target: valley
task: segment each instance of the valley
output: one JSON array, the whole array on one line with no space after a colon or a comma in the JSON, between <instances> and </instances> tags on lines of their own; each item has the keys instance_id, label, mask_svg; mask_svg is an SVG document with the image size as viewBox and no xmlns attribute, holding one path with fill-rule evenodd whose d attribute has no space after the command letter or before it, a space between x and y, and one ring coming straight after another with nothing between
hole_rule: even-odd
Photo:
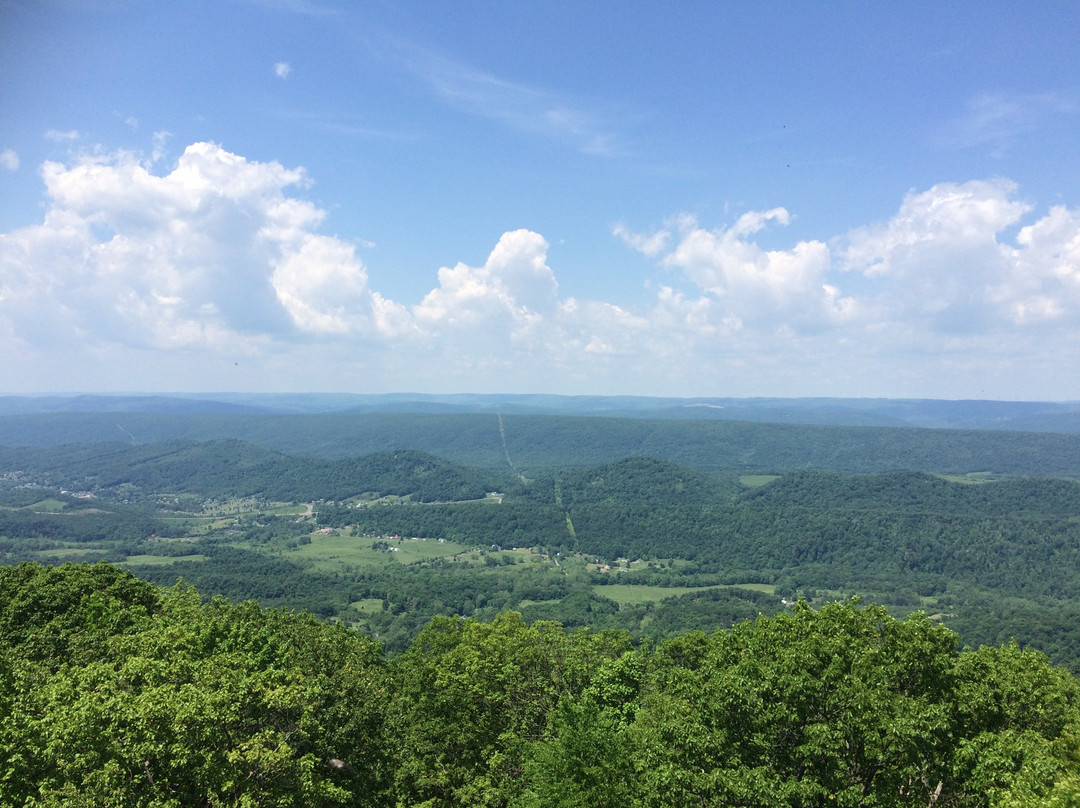
<instances>
[{"instance_id":1,"label":"valley","mask_svg":"<svg viewBox=\"0 0 1080 808\"><path fill-rule=\"evenodd\" d=\"M1072 668L1080 666L1080 484L1068 476L988 470L971 446L1017 446L1030 435L919 430L915 444L905 443L906 429L874 440L897 448L893 458L939 457L935 470L878 470L887 464L880 456L832 469L817 456L819 445L788 425L724 424L732 443L748 443L761 434L773 457L790 457L788 463L760 467L727 461L717 452L694 466L640 454L602 463L582 464L580 457L605 456L616 447L668 446L657 441L670 422L560 418L542 421L502 418L516 464L471 465L415 447L347 457L290 454L236 437L172 440L133 445L97 441L54 446L0 446L0 550L4 563L109 561L163 586L182 578L205 594L315 612L377 637L390 652L403 651L427 622L439 614L491 619L504 610L520 611L526 621L556 620L568 627L614 628L641 639L725 627L744 619L783 611L800 598L815 606L855 597L885 606L898 617L921 610L954 630L970 646L1015 639ZM420 415L412 443L434 448L455 444L465 457L474 433L456 427L490 418L479 414L443 422L441 432ZM307 415L278 422L277 442L293 443L311 431ZM851 447L867 439L860 427L829 427L832 444ZM715 434L707 422L697 424L699 440L674 454L701 457ZM171 430L205 428L203 417L173 415ZM1041 435L1061 458L1068 454L1072 435ZM564 448L567 431L594 436L574 453ZM354 416L341 438L373 429L366 416Z\"/></svg>"}]
</instances>

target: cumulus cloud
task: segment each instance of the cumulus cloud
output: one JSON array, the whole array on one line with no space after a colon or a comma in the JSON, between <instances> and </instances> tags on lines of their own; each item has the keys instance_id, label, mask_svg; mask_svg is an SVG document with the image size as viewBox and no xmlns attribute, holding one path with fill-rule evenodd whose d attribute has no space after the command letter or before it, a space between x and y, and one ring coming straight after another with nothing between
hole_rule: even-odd
<instances>
[{"instance_id":1,"label":"cumulus cloud","mask_svg":"<svg viewBox=\"0 0 1080 808\"><path fill-rule=\"evenodd\" d=\"M547 242L537 233L523 229L506 233L501 238L482 267L473 267L460 263L451 268L443 267L438 272L439 286L428 293L414 309L417 324L429 331L468 329L476 333L477 326L498 323L513 341L525 340L537 324L552 311L557 301L557 285L553 272L546 264Z\"/></svg>"},{"instance_id":2,"label":"cumulus cloud","mask_svg":"<svg viewBox=\"0 0 1080 808\"><path fill-rule=\"evenodd\" d=\"M1043 319L1064 311L1062 282L1068 275L1069 260L1076 261L1067 244L1077 225L1064 208L1052 210L1048 216L1021 230L1015 246L999 240L1003 231L1020 223L1033 206L1016 198L1017 186L1006 180L940 184L922 192L909 192L896 215L887 222L860 228L848 234L841 255L841 267L881 281L876 302L881 318L951 334L986 332L1008 321L1018 324Z\"/></svg>"},{"instance_id":3,"label":"cumulus cloud","mask_svg":"<svg viewBox=\"0 0 1080 808\"><path fill-rule=\"evenodd\" d=\"M868 275L892 275L941 270L939 256L956 253L997 252L997 233L1016 222L1030 210L1030 205L1012 198L1017 190L1014 183L1005 180L939 184L922 193L910 192L906 195L897 214L888 222L860 228L849 234L843 257L846 267L858 270ZM937 267L928 267L927 260ZM964 270L962 265L954 269Z\"/></svg>"},{"instance_id":4,"label":"cumulus cloud","mask_svg":"<svg viewBox=\"0 0 1080 808\"><path fill-rule=\"evenodd\" d=\"M830 238L783 241L792 214L780 207L744 213L727 224L708 228L690 215L673 216L658 232L637 233L620 223L612 236L653 260L657 278L642 278L647 297L636 307L562 296L544 235L524 228L505 232L479 266L451 263L432 273L429 291L406 303L381 296L354 244L321 232L328 214L302 196L311 181L303 169L249 160L210 142L189 145L172 166L163 167L165 133L156 134L151 160L129 152L97 152L40 167L47 199L42 223L0 235L0 350L32 370L79 350L79 373L121 355L147 379L180 361L197 380L200 367L242 354L245 365L277 373L290 366L305 368L301 389L357 387L341 380L349 373L393 387L489 390L560 389L663 394L902 394L909 390L948 395L947 383L997 376L1002 397L1018 379L1061 374L1053 368L1076 367L1070 348L1080 341L1080 211L1058 205L1041 214L1006 180L945 183L906 194L892 217Z\"/></svg>"},{"instance_id":5,"label":"cumulus cloud","mask_svg":"<svg viewBox=\"0 0 1080 808\"><path fill-rule=\"evenodd\" d=\"M128 345L167 349L180 347L231 348L299 335L362 335L379 329L365 269L349 244L314 232L326 215L309 202L286 196L285 189L308 184L304 170L247 160L210 142L189 145L169 174L157 175L134 154L86 155L71 164L48 162L41 167L50 204L43 224L7 233L0 242L0 312L18 331L38 339L104 339Z\"/></svg>"},{"instance_id":6,"label":"cumulus cloud","mask_svg":"<svg viewBox=\"0 0 1080 808\"><path fill-rule=\"evenodd\" d=\"M614 233L626 243L647 255L655 256L664 252L668 239L674 237L676 243L662 256L662 265L681 274L713 300L712 310L723 313L725 331L748 322L767 328L782 324L810 325L854 310L854 302L840 297L838 288L824 283L832 259L829 247L821 241L803 241L786 250L764 250L752 238L769 225L786 226L790 220L790 213L782 207L769 210L746 212L732 226L713 229L702 228L694 217L685 215L674 218L672 227L647 236L631 233L621 226Z\"/></svg>"},{"instance_id":7,"label":"cumulus cloud","mask_svg":"<svg viewBox=\"0 0 1080 808\"><path fill-rule=\"evenodd\" d=\"M291 71L291 65L287 62L277 62L274 66L274 72L277 77L283 79L287 78Z\"/></svg>"},{"instance_id":8,"label":"cumulus cloud","mask_svg":"<svg viewBox=\"0 0 1080 808\"><path fill-rule=\"evenodd\" d=\"M20 164L18 155L13 149L5 149L0 152L0 168L7 170L14 171L18 169Z\"/></svg>"},{"instance_id":9,"label":"cumulus cloud","mask_svg":"<svg viewBox=\"0 0 1080 808\"><path fill-rule=\"evenodd\" d=\"M789 250L763 250L749 238L773 222L782 225L788 225L789 213L781 207L772 210L746 213L731 227L709 230L699 227L692 218L681 221L678 245L664 258L665 265L679 269L691 280L717 298L745 298L763 295L782 305L805 298L807 292L820 285L820 280L829 263L829 248L820 241L800 242Z\"/></svg>"},{"instance_id":10,"label":"cumulus cloud","mask_svg":"<svg viewBox=\"0 0 1080 808\"><path fill-rule=\"evenodd\" d=\"M1075 321L1080 310L1080 211L1071 211L1063 206L1055 206L1043 218L1021 229L1016 238L1017 247L1007 251L1013 272L1000 284L991 288L992 298L1002 304L1011 319L1018 324L1056 320L1070 313Z\"/></svg>"},{"instance_id":11,"label":"cumulus cloud","mask_svg":"<svg viewBox=\"0 0 1080 808\"><path fill-rule=\"evenodd\" d=\"M785 249L764 249L757 242L764 228L787 225L791 215L783 208L747 212L729 226L707 230L691 216L676 216L661 233L639 235L619 226L614 235L695 286L703 297L682 299L668 287L662 287L650 319L650 332L662 327L673 337L668 342L733 369L739 352L776 366L791 356L790 373L800 365L839 378L861 366L863 374L878 376L886 366L891 377L911 386L923 365L923 385L932 369L961 378L980 375L1030 377L1076 361L1067 348L1080 337L1080 212L1059 205L1007 238L1033 211L1033 205L1019 197L1017 185L1004 179L942 184L906 194L894 216L823 241L801 241ZM665 307L676 302L694 316L672 317ZM1052 345L1047 340L1047 327L1058 329ZM842 368L826 357L843 357ZM1012 395L1029 389L1021 383Z\"/></svg>"}]
</instances>

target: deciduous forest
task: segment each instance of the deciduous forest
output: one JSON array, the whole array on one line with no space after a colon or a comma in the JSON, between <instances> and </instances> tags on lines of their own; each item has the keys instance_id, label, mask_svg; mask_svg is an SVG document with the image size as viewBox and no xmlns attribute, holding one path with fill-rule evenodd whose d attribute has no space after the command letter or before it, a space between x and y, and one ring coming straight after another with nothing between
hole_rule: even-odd
<instances>
[{"instance_id":1,"label":"deciduous forest","mask_svg":"<svg viewBox=\"0 0 1080 808\"><path fill-rule=\"evenodd\" d=\"M816 611L801 601L790 612L637 646L624 631L567 630L555 622L526 622L514 611L487 621L446 616L432 620L402 654L389 658L363 634L304 613L203 598L186 584L162 590L108 564L48 566L27 563L0 569L0 711L0 805L555 806L991 806L1072 805L1080 795L1080 685L1037 652L1010 645L960 652L955 634L920 614L898 621L880 607L835 602Z\"/></svg>"}]
</instances>

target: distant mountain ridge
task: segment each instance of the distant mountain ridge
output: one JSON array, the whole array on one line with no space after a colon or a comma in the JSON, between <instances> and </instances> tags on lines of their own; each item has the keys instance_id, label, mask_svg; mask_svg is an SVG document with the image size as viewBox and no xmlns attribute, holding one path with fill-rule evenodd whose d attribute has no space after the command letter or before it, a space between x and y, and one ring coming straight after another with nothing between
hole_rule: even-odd
<instances>
[{"instance_id":1,"label":"distant mountain ridge","mask_svg":"<svg viewBox=\"0 0 1080 808\"><path fill-rule=\"evenodd\" d=\"M1043 402L976 400L817 398L679 398L628 396L571 396L540 394L329 394L166 393L160 394L127 394L17 395L0 396L0 416L57 413L277 414L377 413L562 415L734 421L819 425L908 427L1080 433L1080 402Z\"/></svg>"},{"instance_id":2,"label":"distant mountain ridge","mask_svg":"<svg viewBox=\"0 0 1080 808\"><path fill-rule=\"evenodd\" d=\"M1080 433L865 426L847 426L717 420L485 413L328 413L320 414L84 412L0 416L0 446L23 447L104 442L136 447L176 440L201 442L232 438L293 455L339 459L377 453L415 450L468 466L528 475L547 469L583 468L635 457L651 457L699 470L738 469L752 471L815 469L852 472L921 471L962 474L975 472L1040 477L1080 477Z\"/></svg>"}]
</instances>

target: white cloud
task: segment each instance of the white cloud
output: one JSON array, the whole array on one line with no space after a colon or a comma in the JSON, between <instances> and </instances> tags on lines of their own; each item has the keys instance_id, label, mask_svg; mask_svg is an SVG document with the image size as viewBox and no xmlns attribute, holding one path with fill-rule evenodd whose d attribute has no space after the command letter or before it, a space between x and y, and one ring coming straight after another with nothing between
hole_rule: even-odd
<instances>
[{"instance_id":1,"label":"white cloud","mask_svg":"<svg viewBox=\"0 0 1080 808\"><path fill-rule=\"evenodd\" d=\"M78 140L80 136L79 132L76 130L61 131L54 129L48 129L45 134L46 139L56 142L68 142Z\"/></svg>"},{"instance_id":2,"label":"white cloud","mask_svg":"<svg viewBox=\"0 0 1080 808\"><path fill-rule=\"evenodd\" d=\"M371 296L368 292L366 271L351 247L340 240L324 236L305 234L298 249L291 250L284 255L272 275L271 281L278 299L285 308L293 322L300 330L313 333L345 335L370 328L373 317Z\"/></svg>"},{"instance_id":3,"label":"white cloud","mask_svg":"<svg viewBox=\"0 0 1080 808\"><path fill-rule=\"evenodd\" d=\"M287 340L299 335L365 335L379 330L365 271L351 245L313 232L325 215L309 202L284 196L287 188L308 183L303 170L247 160L209 142L189 145L171 172L159 177L133 154L120 152L104 156L83 156L71 165L48 162L41 167L50 204L43 224L9 233L0 242L0 314L28 339L95 340L162 349L185 347L231 350L266 340Z\"/></svg>"},{"instance_id":4,"label":"white cloud","mask_svg":"<svg viewBox=\"0 0 1080 808\"><path fill-rule=\"evenodd\" d=\"M1030 324L1055 320L1069 314L1076 320L1080 314L1080 211L1071 211L1063 206L1054 206L1044 217L1021 229L1016 238L1017 248L1008 250L1008 257L1013 270L1005 281L990 290L993 298L1005 307L1012 320L1018 324Z\"/></svg>"},{"instance_id":5,"label":"white cloud","mask_svg":"<svg viewBox=\"0 0 1080 808\"><path fill-rule=\"evenodd\" d=\"M781 325L816 326L824 321L853 311L853 303L838 304L839 289L824 282L832 260L829 247L821 241L803 241L786 250L764 250L751 238L770 224L788 225L790 218L789 212L781 207L769 210L744 213L731 227L710 230L701 227L692 216L681 216L673 220L674 233L663 231L643 239L620 237L646 254L657 254L662 251L668 235L675 235L676 243L662 258L663 266L678 271L714 301L713 309L726 319L728 329L732 323L770 329Z\"/></svg>"},{"instance_id":6,"label":"white cloud","mask_svg":"<svg viewBox=\"0 0 1080 808\"><path fill-rule=\"evenodd\" d=\"M553 273L546 263L547 242L538 234L525 229L504 233L482 267L473 267L460 263L452 268L444 267L438 271L439 286L427 294L413 310L418 325L430 332L466 329L482 340L488 338L488 331L495 323L501 331L499 339L524 340L545 315L553 310L557 302L557 284Z\"/></svg>"},{"instance_id":7,"label":"white cloud","mask_svg":"<svg viewBox=\"0 0 1080 808\"><path fill-rule=\"evenodd\" d=\"M936 185L922 193L910 192L906 195L896 216L886 223L859 228L848 235L843 260L846 267L871 275L911 274L929 271L927 261L940 271L940 257L975 251L997 252L997 234L1003 229L1018 222L1030 209L1029 205L1011 198L1016 192L1015 184L1005 180Z\"/></svg>"},{"instance_id":8,"label":"white cloud","mask_svg":"<svg viewBox=\"0 0 1080 808\"><path fill-rule=\"evenodd\" d=\"M277 77L283 79L287 78L291 71L291 65L287 62L277 62L274 66L274 72Z\"/></svg>"},{"instance_id":9,"label":"white cloud","mask_svg":"<svg viewBox=\"0 0 1080 808\"><path fill-rule=\"evenodd\" d=\"M640 252L652 258L664 250L671 234L668 230L662 229L650 235L632 232L622 223L617 223L613 228L613 234L633 249Z\"/></svg>"},{"instance_id":10,"label":"white cloud","mask_svg":"<svg viewBox=\"0 0 1080 808\"><path fill-rule=\"evenodd\" d=\"M527 228L505 232L479 267L457 262L431 273L434 289L406 304L380 296L353 244L319 232L328 214L300 194L311 183L303 169L252 161L212 143L190 144L172 167L161 169L164 134L155 137L152 161L128 152L90 154L41 167L47 198L42 223L0 235L0 351L42 388L100 374L112 387L170 389L174 365L198 388L199 367L224 369L200 386L227 386L240 356L250 383L296 389L427 389L726 394L972 395L982 379L996 384L982 395L1035 396L1046 378L1078 398L1075 345L1080 343L1080 211L1059 205L1039 216L1006 180L939 185L906 195L892 218L828 239L782 242L791 214L783 208L746 212L728 225L709 229L687 214L672 218L659 232L641 235L619 224L613 236L655 260L656 278L641 279L652 298L638 307L561 296L545 237Z\"/></svg>"},{"instance_id":11,"label":"white cloud","mask_svg":"<svg viewBox=\"0 0 1080 808\"><path fill-rule=\"evenodd\" d=\"M1032 206L1015 198L1016 184L1004 180L941 184L921 193L910 192L904 199L897 214L888 222L860 228L848 234L841 256L841 267L882 281L876 302L878 318L950 334L983 332L1009 313L1026 293L1017 266L1018 253L999 241L1000 232L1020 222Z\"/></svg>"},{"instance_id":12,"label":"white cloud","mask_svg":"<svg viewBox=\"0 0 1080 808\"><path fill-rule=\"evenodd\" d=\"M18 169L20 164L18 155L13 149L5 149L0 152L0 168L7 170L14 171Z\"/></svg>"},{"instance_id":13,"label":"white cloud","mask_svg":"<svg viewBox=\"0 0 1080 808\"><path fill-rule=\"evenodd\" d=\"M704 229L690 216L676 217L662 233L641 237L620 226L614 234L639 251L658 256L661 266L677 271L705 294L701 300L684 300L664 286L649 319L653 338L664 328L668 346L682 346L700 363L745 375L739 356L753 357L748 366L770 367L769 379L786 367L787 384L802 378L803 390L821 389L814 375L858 391L862 373L877 386L875 394L894 394L917 385L951 396L985 376L1002 397L1031 396L1040 372L1054 378L1076 362L1068 347L1080 341L1080 212L1059 207L1020 229L1012 245L1005 236L1032 212L1032 205L1018 198L1016 185L1004 179L940 185L906 195L892 219L856 229L829 241L804 241L782 250L764 250L756 241L765 226L786 224L790 217L784 208L746 213L728 228ZM665 307L676 303L694 316L671 316ZM663 246L665 233L675 238L670 248ZM1051 340L1044 328L1056 328Z\"/></svg>"}]
</instances>

